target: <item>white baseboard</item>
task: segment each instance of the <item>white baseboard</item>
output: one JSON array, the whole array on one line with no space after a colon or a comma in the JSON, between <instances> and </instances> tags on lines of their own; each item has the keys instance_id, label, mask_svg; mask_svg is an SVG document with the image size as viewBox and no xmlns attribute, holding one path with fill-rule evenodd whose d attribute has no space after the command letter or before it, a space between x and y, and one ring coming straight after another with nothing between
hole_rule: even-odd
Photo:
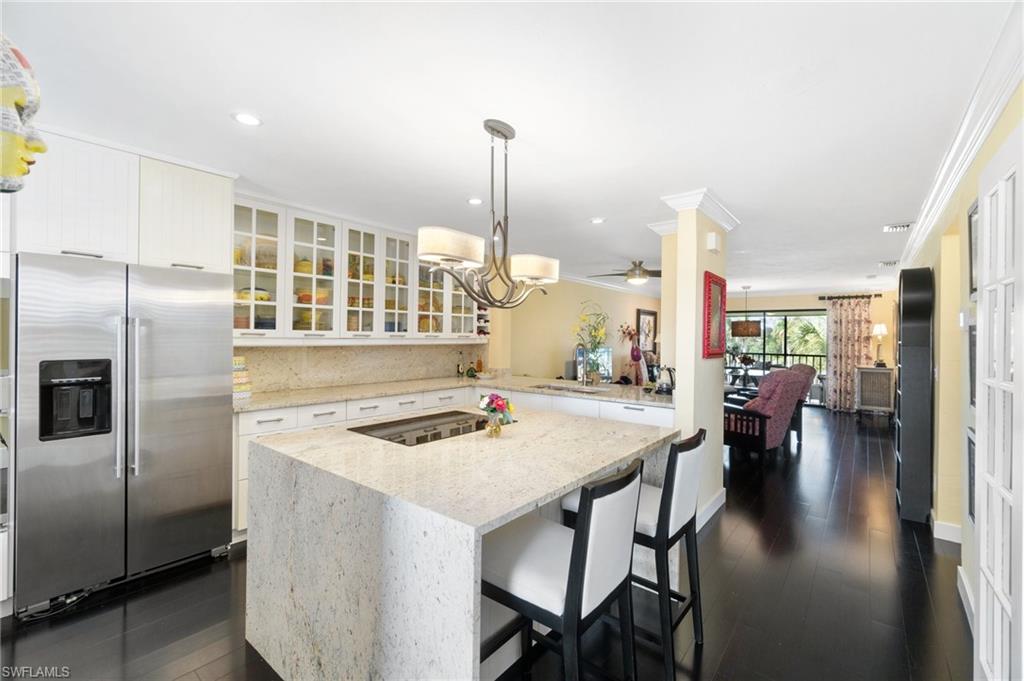
<instances>
[{"instance_id":1,"label":"white baseboard","mask_svg":"<svg viewBox=\"0 0 1024 681\"><path fill-rule=\"evenodd\" d=\"M974 603L973 598L967 578L962 566L957 566L957 590L973 636L974 632Z\"/></svg>"},{"instance_id":2,"label":"white baseboard","mask_svg":"<svg viewBox=\"0 0 1024 681\"><path fill-rule=\"evenodd\" d=\"M0 617L6 617L12 614L13 610L13 598L11 598L0 602Z\"/></svg>"},{"instance_id":3,"label":"white baseboard","mask_svg":"<svg viewBox=\"0 0 1024 681\"><path fill-rule=\"evenodd\" d=\"M960 525L950 523L934 521L934 509L929 518L932 527L933 537L946 541L958 544L962 544L962 529Z\"/></svg>"},{"instance_id":4,"label":"white baseboard","mask_svg":"<svg viewBox=\"0 0 1024 681\"><path fill-rule=\"evenodd\" d=\"M703 506L698 509L696 516L698 530L706 524L725 503L726 499L726 490L722 486Z\"/></svg>"}]
</instances>

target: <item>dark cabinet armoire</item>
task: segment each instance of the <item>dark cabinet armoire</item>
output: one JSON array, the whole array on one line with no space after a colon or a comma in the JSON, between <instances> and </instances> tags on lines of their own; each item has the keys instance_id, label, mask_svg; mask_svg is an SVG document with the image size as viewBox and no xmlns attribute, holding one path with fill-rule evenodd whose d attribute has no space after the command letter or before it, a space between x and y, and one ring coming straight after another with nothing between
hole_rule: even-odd
<instances>
[{"instance_id":1,"label":"dark cabinet armoire","mask_svg":"<svg viewBox=\"0 0 1024 681\"><path fill-rule=\"evenodd\" d=\"M899 289L899 314L896 356L897 382L896 409L896 499L901 519L927 523L932 507L933 467L933 334L934 288L933 274L931 268L914 268L901 270Z\"/></svg>"}]
</instances>

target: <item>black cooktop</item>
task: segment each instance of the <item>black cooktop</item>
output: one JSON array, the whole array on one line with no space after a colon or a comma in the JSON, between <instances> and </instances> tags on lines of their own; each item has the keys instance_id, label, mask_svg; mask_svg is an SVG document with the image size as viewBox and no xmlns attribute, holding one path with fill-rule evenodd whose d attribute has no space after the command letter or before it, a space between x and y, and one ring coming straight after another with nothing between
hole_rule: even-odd
<instances>
[{"instance_id":1,"label":"black cooktop","mask_svg":"<svg viewBox=\"0 0 1024 681\"><path fill-rule=\"evenodd\" d=\"M486 427L487 420L486 416L457 411L449 411L441 413L419 416L393 421L351 428L351 431L411 447L482 430Z\"/></svg>"}]
</instances>

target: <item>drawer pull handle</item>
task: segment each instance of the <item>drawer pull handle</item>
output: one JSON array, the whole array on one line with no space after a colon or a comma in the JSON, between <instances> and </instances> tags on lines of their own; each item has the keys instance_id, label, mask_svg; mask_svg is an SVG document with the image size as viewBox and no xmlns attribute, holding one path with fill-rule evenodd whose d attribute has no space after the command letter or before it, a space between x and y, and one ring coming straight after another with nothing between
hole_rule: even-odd
<instances>
[{"instance_id":1,"label":"drawer pull handle","mask_svg":"<svg viewBox=\"0 0 1024 681\"><path fill-rule=\"evenodd\" d=\"M367 338L371 337L371 333L353 333L352 336L358 338Z\"/></svg>"},{"instance_id":2,"label":"drawer pull handle","mask_svg":"<svg viewBox=\"0 0 1024 681\"><path fill-rule=\"evenodd\" d=\"M424 334L424 337L427 338L439 338L440 336L440 334Z\"/></svg>"},{"instance_id":3,"label":"drawer pull handle","mask_svg":"<svg viewBox=\"0 0 1024 681\"><path fill-rule=\"evenodd\" d=\"M256 424L260 425L268 423L275 423L284 421L284 417L278 417L274 418L257 419Z\"/></svg>"},{"instance_id":4,"label":"drawer pull handle","mask_svg":"<svg viewBox=\"0 0 1024 681\"><path fill-rule=\"evenodd\" d=\"M642 412L646 409L642 407L631 406L625 405L623 408L627 410L638 411Z\"/></svg>"},{"instance_id":5,"label":"drawer pull handle","mask_svg":"<svg viewBox=\"0 0 1024 681\"><path fill-rule=\"evenodd\" d=\"M389 334L389 337L394 338L405 338L407 334L402 333L400 334Z\"/></svg>"},{"instance_id":6,"label":"drawer pull handle","mask_svg":"<svg viewBox=\"0 0 1024 681\"><path fill-rule=\"evenodd\" d=\"M454 399L454 396L450 395L447 395L443 396L439 396L438 399L440 401L445 401Z\"/></svg>"},{"instance_id":7,"label":"drawer pull handle","mask_svg":"<svg viewBox=\"0 0 1024 681\"><path fill-rule=\"evenodd\" d=\"M61 254L67 255L71 255L89 257L101 259L105 256L103 254L85 251L75 250L61 250Z\"/></svg>"},{"instance_id":8,"label":"drawer pull handle","mask_svg":"<svg viewBox=\"0 0 1024 681\"><path fill-rule=\"evenodd\" d=\"M197 270L201 270L205 269L205 265L200 265L185 263L172 262L170 266L172 267L192 269Z\"/></svg>"},{"instance_id":9,"label":"drawer pull handle","mask_svg":"<svg viewBox=\"0 0 1024 681\"><path fill-rule=\"evenodd\" d=\"M306 337L322 337L326 335L325 333L310 333L308 332L303 334Z\"/></svg>"},{"instance_id":10,"label":"drawer pull handle","mask_svg":"<svg viewBox=\"0 0 1024 681\"><path fill-rule=\"evenodd\" d=\"M315 412L311 415L315 418L327 416L332 416L336 414L336 410L331 410L329 411L319 412Z\"/></svg>"},{"instance_id":11,"label":"drawer pull handle","mask_svg":"<svg viewBox=\"0 0 1024 681\"><path fill-rule=\"evenodd\" d=\"M416 400L409 400L407 401L399 401L399 406L404 406L411 405L416 403Z\"/></svg>"},{"instance_id":12,"label":"drawer pull handle","mask_svg":"<svg viewBox=\"0 0 1024 681\"><path fill-rule=\"evenodd\" d=\"M361 410L371 410L379 408L379 405L365 405L358 408Z\"/></svg>"},{"instance_id":13,"label":"drawer pull handle","mask_svg":"<svg viewBox=\"0 0 1024 681\"><path fill-rule=\"evenodd\" d=\"M244 336L253 336L262 337L266 335L265 332L243 332L239 335Z\"/></svg>"}]
</instances>

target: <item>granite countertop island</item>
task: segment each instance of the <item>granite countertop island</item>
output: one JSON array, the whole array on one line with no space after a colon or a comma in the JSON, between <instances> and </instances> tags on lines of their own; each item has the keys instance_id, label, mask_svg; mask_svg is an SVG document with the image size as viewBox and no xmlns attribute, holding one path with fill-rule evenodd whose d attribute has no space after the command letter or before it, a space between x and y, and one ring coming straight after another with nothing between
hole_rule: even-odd
<instances>
[{"instance_id":1,"label":"granite countertop island","mask_svg":"<svg viewBox=\"0 0 1024 681\"><path fill-rule=\"evenodd\" d=\"M579 388L577 381L548 379L523 376L509 376L492 379L472 379L457 377L420 379L340 386L258 392L254 392L251 398L235 402L235 413L352 400L366 399L428 391L473 387L483 390L506 390L558 396L665 407L673 407L673 396L644 392L640 386L601 384L587 388L588 392L580 392L554 389L537 386L564 386L568 388Z\"/></svg>"},{"instance_id":2,"label":"granite countertop island","mask_svg":"<svg viewBox=\"0 0 1024 681\"><path fill-rule=\"evenodd\" d=\"M479 431L410 447L356 433L349 429L395 416L262 437L251 445L247 593L247 638L284 679L398 678L475 679L480 676L481 600L480 592L481 538L487 532L539 508L587 482L612 473L638 457L646 460L644 479L656 483L669 444L679 433L673 429L523 410L496 440Z\"/></svg>"}]
</instances>

